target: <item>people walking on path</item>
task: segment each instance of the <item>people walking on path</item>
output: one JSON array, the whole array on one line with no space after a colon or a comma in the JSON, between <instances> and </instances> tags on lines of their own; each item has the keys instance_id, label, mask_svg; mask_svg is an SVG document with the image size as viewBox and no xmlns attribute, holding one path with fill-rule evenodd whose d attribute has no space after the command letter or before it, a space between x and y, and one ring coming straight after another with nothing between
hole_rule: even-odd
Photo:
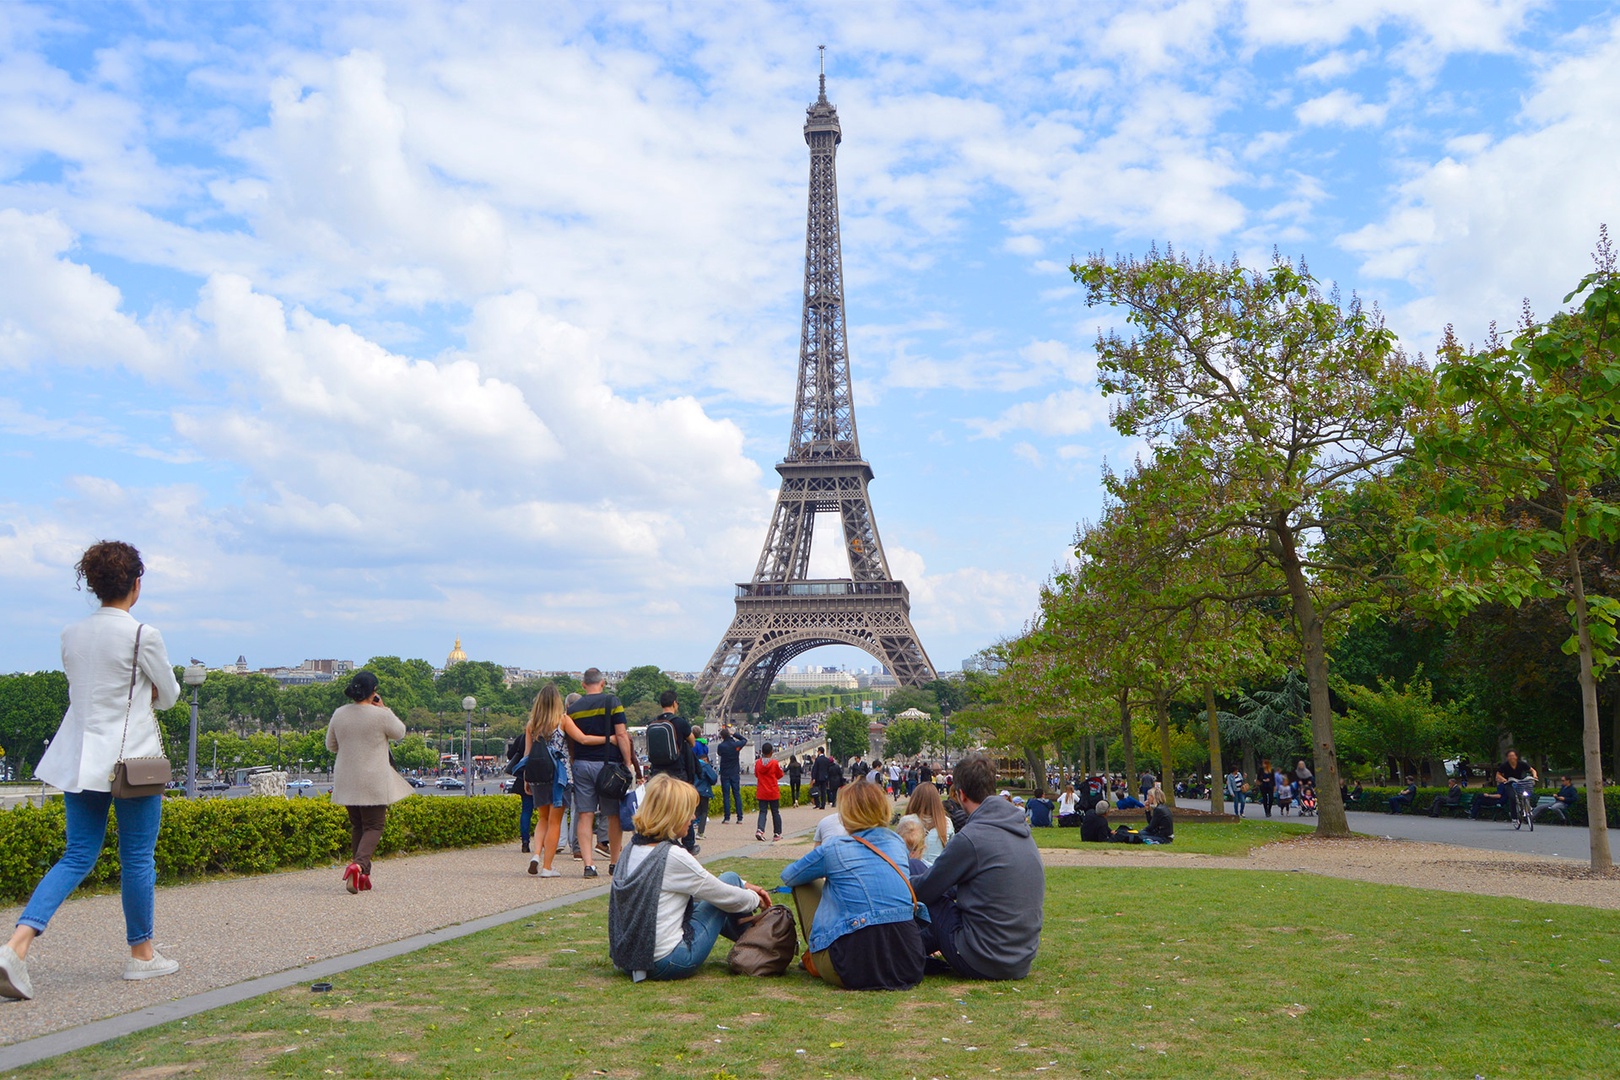
<instances>
[{"instance_id":1,"label":"people walking on path","mask_svg":"<svg viewBox=\"0 0 1620 1080\"><path fill-rule=\"evenodd\" d=\"M704 837L710 809L714 786L719 780L718 774L710 760L709 749L707 743L699 742L694 745L694 749L697 771L694 784L699 796L695 822L696 835L700 839Z\"/></svg>"},{"instance_id":2,"label":"people walking on path","mask_svg":"<svg viewBox=\"0 0 1620 1080\"><path fill-rule=\"evenodd\" d=\"M818 746L810 768L811 800L816 809L826 810L828 803L828 776L831 760L826 754L824 746Z\"/></svg>"},{"instance_id":3,"label":"people walking on path","mask_svg":"<svg viewBox=\"0 0 1620 1080\"><path fill-rule=\"evenodd\" d=\"M598 815L604 816L607 822L609 873L619 857L622 843L622 829L619 817L619 799L602 790L603 773L609 764L621 762L632 778L637 774L622 704L617 697L605 691L605 678L599 668L591 667L582 676L583 695L565 710L577 734L569 733L579 845L584 863L583 877L599 877L594 858L597 848L594 833Z\"/></svg>"},{"instance_id":4,"label":"people walking on path","mask_svg":"<svg viewBox=\"0 0 1620 1080\"><path fill-rule=\"evenodd\" d=\"M1246 804L1248 796L1248 786L1240 768L1234 767L1231 773L1227 775L1225 782L1226 793L1233 805L1233 813L1240 818L1245 816Z\"/></svg>"},{"instance_id":5,"label":"people walking on path","mask_svg":"<svg viewBox=\"0 0 1620 1080\"><path fill-rule=\"evenodd\" d=\"M95 867L103 845L109 812L116 814L124 917L130 955L123 972L124 979L137 980L173 974L180 964L157 953L153 945L155 912L155 851L162 813L162 792L115 797L112 776L120 761L165 756L155 711L172 707L181 695L159 630L137 622L130 610L140 597L144 565L137 548L119 541L100 541L85 551L76 566L77 581L88 585L102 606L61 633L61 655L69 693L69 708L35 771L41 781L63 791L67 849L34 889L7 944L0 947L0 998L32 999L34 992L26 961L30 948L61 905Z\"/></svg>"},{"instance_id":6,"label":"people walking on path","mask_svg":"<svg viewBox=\"0 0 1620 1080\"><path fill-rule=\"evenodd\" d=\"M1259 774L1259 786L1262 805L1265 817L1271 818L1276 788L1276 774L1269 759L1263 759Z\"/></svg>"},{"instance_id":7,"label":"people walking on path","mask_svg":"<svg viewBox=\"0 0 1620 1080\"><path fill-rule=\"evenodd\" d=\"M713 748L716 755L722 794L723 824L730 822L734 804L737 823L743 823L743 810L740 792L740 750L748 745L747 739L731 731L729 727L724 725L720 728L719 737Z\"/></svg>"},{"instance_id":8,"label":"people walking on path","mask_svg":"<svg viewBox=\"0 0 1620 1080\"><path fill-rule=\"evenodd\" d=\"M952 971L962 977L988 979L1023 979L1027 974L1038 950L1044 909L1045 877L1042 861L1022 812L1008 800L995 798L996 767L985 755L971 754L956 766L955 785L968 819L927 872L911 881L918 899L928 906L932 920L926 947L939 952Z\"/></svg>"},{"instance_id":9,"label":"people walking on path","mask_svg":"<svg viewBox=\"0 0 1620 1080\"><path fill-rule=\"evenodd\" d=\"M765 841L764 827L768 810L773 828L772 843L782 840L782 820L780 810L780 781L783 775L782 765L773 758L774 748L770 741L761 744L760 753L754 764L758 818L756 829L756 840Z\"/></svg>"},{"instance_id":10,"label":"people walking on path","mask_svg":"<svg viewBox=\"0 0 1620 1080\"><path fill-rule=\"evenodd\" d=\"M697 775L697 760L694 749L694 738L690 722L679 714L678 695L672 688L660 693L659 702L662 712L653 718L647 729L648 757L651 775L668 775L695 786ZM695 825L682 840L684 848L697 854L696 829ZM653 725L669 725L667 730L656 729ZM672 734L672 740L663 737ZM661 744L655 748L654 741Z\"/></svg>"},{"instance_id":11,"label":"people walking on path","mask_svg":"<svg viewBox=\"0 0 1620 1080\"><path fill-rule=\"evenodd\" d=\"M511 793L520 795L519 823L520 849L523 854L531 854L531 840L535 807L533 797L520 769L513 776ZM521 731L508 742L506 751L509 770L524 759L527 751L525 734Z\"/></svg>"},{"instance_id":12,"label":"people walking on path","mask_svg":"<svg viewBox=\"0 0 1620 1080\"><path fill-rule=\"evenodd\" d=\"M706 960L720 936L735 940L756 907L763 911L773 905L769 893L729 871L716 878L679 844L693 822L699 796L692 786L662 773L645 784L635 817L631 846L615 868L609 898L609 949L613 965L636 981L681 979L695 974Z\"/></svg>"},{"instance_id":13,"label":"people walking on path","mask_svg":"<svg viewBox=\"0 0 1620 1080\"><path fill-rule=\"evenodd\" d=\"M335 754L331 803L347 808L351 837L351 860L344 872L342 882L350 894L370 890L372 857L382 837L388 806L412 794L411 789L390 762L389 744L405 738L406 729L402 721L382 703L375 674L363 668L352 675L343 692L350 702L334 711L325 736L325 747Z\"/></svg>"},{"instance_id":14,"label":"people walking on path","mask_svg":"<svg viewBox=\"0 0 1620 1080\"><path fill-rule=\"evenodd\" d=\"M571 766L567 750L569 729L578 730L566 713L561 695L554 683L547 682L536 697L523 733L525 766L520 775L531 795L537 811L537 850L531 854L527 871L532 875L549 878L561 876L553 867L553 860L559 848L568 787L572 783Z\"/></svg>"},{"instance_id":15,"label":"people walking on path","mask_svg":"<svg viewBox=\"0 0 1620 1080\"><path fill-rule=\"evenodd\" d=\"M796 808L799 797L803 767L796 754L791 754L786 766L786 770L790 785L791 805Z\"/></svg>"}]
</instances>

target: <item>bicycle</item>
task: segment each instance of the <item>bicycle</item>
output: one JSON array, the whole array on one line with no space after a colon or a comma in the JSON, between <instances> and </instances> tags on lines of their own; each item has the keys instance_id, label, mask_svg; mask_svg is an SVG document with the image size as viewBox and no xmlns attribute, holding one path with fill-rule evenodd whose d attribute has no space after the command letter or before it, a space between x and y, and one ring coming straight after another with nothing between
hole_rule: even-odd
<instances>
[{"instance_id":1,"label":"bicycle","mask_svg":"<svg viewBox=\"0 0 1620 1080\"><path fill-rule=\"evenodd\" d=\"M1534 804L1533 791L1535 782L1534 777L1510 780L1515 792L1515 804L1513 810L1513 823L1516 830L1520 830L1523 824L1528 824L1531 831L1534 831Z\"/></svg>"}]
</instances>

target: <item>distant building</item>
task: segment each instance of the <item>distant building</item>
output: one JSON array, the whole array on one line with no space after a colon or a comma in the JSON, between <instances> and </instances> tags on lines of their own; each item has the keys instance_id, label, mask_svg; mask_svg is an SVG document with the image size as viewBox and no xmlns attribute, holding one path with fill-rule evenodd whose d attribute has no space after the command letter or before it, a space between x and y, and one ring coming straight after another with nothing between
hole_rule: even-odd
<instances>
[{"instance_id":1,"label":"distant building","mask_svg":"<svg viewBox=\"0 0 1620 1080\"><path fill-rule=\"evenodd\" d=\"M783 685L790 691L809 691L824 688L831 688L839 690L852 690L860 688L857 676L847 672L835 670L823 670L821 671L795 671L783 673L777 677L776 683Z\"/></svg>"},{"instance_id":2,"label":"distant building","mask_svg":"<svg viewBox=\"0 0 1620 1080\"><path fill-rule=\"evenodd\" d=\"M913 708L909 708L898 714L894 719L897 720L917 720L928 721L932 719L930 714L919 709Z\"/></svg>"},{"instance_id":3,"label":"distant building","mask_svg":"<svg viewBox=\"0 0 1620 1080\"><path fill-rule=\"evenodd\" d=\"M247 674L250 670L247 665L245 655L239 655L235 663L223 665L220 669L220 673L238 675Z\"/></svg>"}]
</instances>

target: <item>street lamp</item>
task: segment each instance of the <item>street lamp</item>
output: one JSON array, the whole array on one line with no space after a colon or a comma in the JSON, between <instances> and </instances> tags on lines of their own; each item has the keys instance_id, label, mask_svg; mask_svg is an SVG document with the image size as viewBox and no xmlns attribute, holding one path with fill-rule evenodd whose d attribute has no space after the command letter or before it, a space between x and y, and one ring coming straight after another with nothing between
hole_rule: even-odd
<instances>
[{"instance_id":1,"label":"street lamp","mask_svg":"<svg viewBox=\"0 0 1620 1080\"><path fill-rule=\"evenodd\" d=\"M184 668L184 683L192 688L190 711L187 766L185 784L185 794L187 798L196 798L196 771L199 701L200 686L205 682L207 671L205 664L194 663Z\"/></svg>"},{"instance_id":2,"label":"street lamp","mask_svg":"<svg viewBox=\"0 0 1620 1080\"><path fill-rule=\"evenodd\" d=\"M473 796L472 781L472 753L472 723L473 713L477 706L476 697L469 695L462 699L462 706L465 712L466 732L465 742L466 754L464 760L465 792L468 797Z\"/></svg>"}]
</instances>

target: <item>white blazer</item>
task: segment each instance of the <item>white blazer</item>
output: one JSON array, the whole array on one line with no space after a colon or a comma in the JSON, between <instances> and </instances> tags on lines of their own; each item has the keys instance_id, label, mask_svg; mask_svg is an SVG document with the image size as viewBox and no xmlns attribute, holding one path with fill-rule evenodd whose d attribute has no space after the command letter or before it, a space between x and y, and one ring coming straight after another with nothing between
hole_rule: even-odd
<instances>
[{"instance_id":1,"label":"white blazer","mask_svg":"<svg viewBox=\"0 0 1620 1080\"><path fill-rule=\"evenodd\" d=\"M123 733L138 622L128 611L102 606L88 617L67 627L62 634L62 663L68 681L70 705L36 770L37 777L65 792L110 791L112 770L118 759ZM148 757L163 754L154 711L173 706L182 693L168 658L161 634L149 624L140 632L140 656L123 757ZM152 699L153 686L159 691L155 705Z\"/></svg>"}]
</instances>

